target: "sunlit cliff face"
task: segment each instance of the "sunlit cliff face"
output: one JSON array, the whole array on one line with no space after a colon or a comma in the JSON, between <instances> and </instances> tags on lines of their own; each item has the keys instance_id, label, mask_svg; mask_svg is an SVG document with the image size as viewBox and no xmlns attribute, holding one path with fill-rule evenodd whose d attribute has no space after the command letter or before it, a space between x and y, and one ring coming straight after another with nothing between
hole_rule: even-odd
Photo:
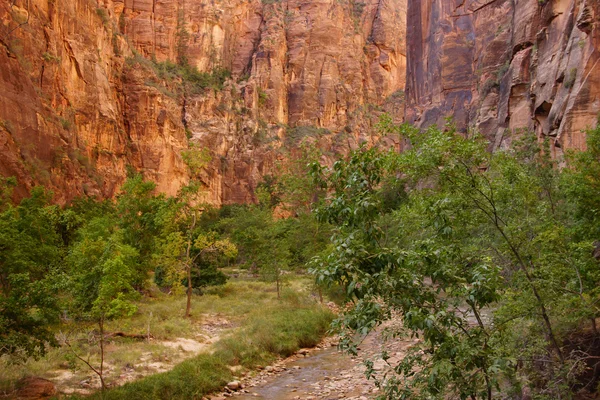
<instances>
[{"instance_id":1,"label":"sunlit cliff face","mask_svg":"<svg viewBox=\"0 0 600 400\"><path fill-rule=\"evenodd\" d=\"M218 203L253 201L253 190L262 175L272 169L279 148L285 146L286 128L307 125L330 129L331 137L318 138L318 146L347 150L369 135L370 127L382 105L401 119L403 110L402 102L390 106L390 96L405 87L405 36L406 5L404 0L375 0L363 3L339 1L260 1L150 0L93 2L88 0L18 0L14 6L3 4L0 11L4 35L2 40L7 50L0 55L2 69L0 119L8 121L0 131L0 174L18 176L21 194L38 182L54 188L59 202L84 193L111 197L129 171L137 170L157 182L159 190L172 194L189 178L179 153L188 147L188 138L211 149L212 161L203 178L208 187L207 200ZM158 62L181 60L183 55L189 64L208 74L220 68L230 71L232 78L216 91L212 88L193 93L181 91L181 81L158 76L152 62L138 62L144 58ZM334 135L345 131L345 136L333 142Z\"/></svg>"},{"instance_id":2,"label":"sunlit cliff face","mask_svg":"<svg viewBox=\"0 0 600 400\"><path fill-rule=\"evenodd\" d=\"M303 141L312 142L323 151L327 162L363 143L382 140L373 127L381 113L388 112L400 123L406 110L407 120L423 126L442 122L450 114L460 129L477 129L489 138L493 148L502 146L522 127L553 138L557 155L566 147L582 147L585 138L580 129L592 124L600 107L599 27L600 4L585 0L519 1L384 0L219 0L100 0L18 0L13 4L1 4L0 101L0 175L18 177L21 197L36 183L52 187L60 203L82 194L111 197L130 171L138 171L157 182L159 190L173 195L190 177L180 154L193 143L210 150L211 160L201 177L207 187L206 200L215 204L255 201L254 190L259 181ZM226 70L229 80L191 91L180 75L165 71L166 61L187 63L207 75ZM394 139L384 138L386 145L400 147Z\"/></svg>"}]
</instances>

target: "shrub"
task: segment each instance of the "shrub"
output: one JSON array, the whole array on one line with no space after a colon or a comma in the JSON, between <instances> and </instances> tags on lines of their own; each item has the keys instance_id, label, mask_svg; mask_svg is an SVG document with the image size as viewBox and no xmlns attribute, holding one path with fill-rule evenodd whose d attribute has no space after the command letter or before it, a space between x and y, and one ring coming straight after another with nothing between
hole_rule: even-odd
<instances>
[{"instance_id":1,"label":"shrub","mask_svg":"<svg viewBox=\"0 0 600 400\"><path fill-rule=\"evenodd\" d=\"M15 130L14 126L11 121L7 120L0 120L0 127L4 128L5 130L11 134L14 134Z\"/></svg>"},{"instance_id":2,"label":"shrub","mask_svg":"<svg viewBox=\"0 0 600 400\"><path fill-rule=\"evenodd\" d=\"M564 81L564 87L568 89L572 88L576 80L578 70L576 69L578 68L574 68L570 69Z\"/></svg>"},{"instance_id":3,"label":"shrub","mask_svg":"<svg viewBox=\"0 0 600 400\"><path fill-rule=\"evenodd\" d=\"M286 145L289 146L295 145L307 137L318 137L330 133L330 131L324 128L319 128L315 126L297 126L297 127L286 130Z\"/></svg>"},{"instance_id":4,"label":"shrub","mask_svg":"<svg viewBox=\"0 0 600 400\"><path fill-rule=\"evenodd\" d=\"M61 58L52 54L53 53L45 52L42 55L43 60L47 62L58 63L61 61Z\"/></svg>"},{"instance_id":5,"label":"shrub","mask_svg":"<svg viewBox=\"0 0 600 400\"><path fill-rule=\"evenodd\" d=\"M484 98L495 88L499 86L498 81L495 80L490 78L481 86L480 91L480 95L483 99Z\"/></svg>"},{"instance_id":6,"label":"shrub","mask_svg":"<svg viewBox=\"0 0 600 400\"><path fill-rule=\"evenodd\" d=\"M102 22L105 27L108 27L110 19L105 9L100 7L99 6L96 10L97 15L99 16Z\"/></svg>"},{"instance_id":7,"label":"shrub","mask_svg":"<svg viewBox=\"0 0 600 400\"><path fill-rule=\"evenodd\" d=\"M222 91L225 81L231 77L231 72L224 68L216 68L210 72L201 72L195 67L188 65L190 64L181 65L168 60L163 62L158 62L154 60L150 60L137 53L133 57L126 58L126 64L131 67L135 65L139 65L154 72L156 76L160 79L180 86L180 89L190 94L199 94L204 90L210 88ZM153 83L152 87L159 84Z\"/></svg>"},{"instance_id":8,"label":"shrub","mask_svg":"<svg viewBox=\"0 0 600 400\"><path fill-rule=\"evenodd\" d=\"M63 129L68 130L70 130L71 126L71 122L67 119L63 118L59 118L60 123Z\"/></svg>"}]
</instances>

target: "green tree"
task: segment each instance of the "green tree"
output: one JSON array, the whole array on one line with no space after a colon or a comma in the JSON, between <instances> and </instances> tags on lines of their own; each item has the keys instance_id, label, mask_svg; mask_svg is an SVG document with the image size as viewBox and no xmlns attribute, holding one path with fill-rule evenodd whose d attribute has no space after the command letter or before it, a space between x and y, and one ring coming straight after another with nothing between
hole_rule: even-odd
<instances>
[{"instance_id":1,"label":"green tree","mask_svg":"<svg viewBox=\"0 0 600 400\"><path fill-rule=\"evenodd\" d=\"M587 131L586 140L587 150L582 152L570 152L567 157L570 167L563 172L562 186L566 192L573 207L573 218L575 223L573 227L578 238L596 240L600 240L600 182L598 178L600 174L600 116L598 126Z\"/></svg>"},{"instance_id":2,"label":"green tree","mask_svg":"<svg viewBox=\"0 0 600 400\"><path fill-rule=\"evenodd\" d=\"M455 397L492 399L501 391L519 390L521 382L532 382L538 394L558 398L571 390L585 361L564 346L562 338L595 316L593 302L598 299L597 282L589 272L594 268L591 252L575 242L569 233L569 215L563 211L565 196L559 189L557 172L543 147L525 134L511 150L489 153L484 139L477 136L465 137L456 133L450 123L443 131L433 127L423 132L409 126L385 126L387 131L401 133L410 143L410 148L401 154L363 148L329 169L313 164L315 180L329 194L326 202L318 211L319 218L335 226L330 253L317 259L314 264L317 281L341 284L356 306L337 321L337 327L347 334L342 342L350 351L355 350L354 333L366 334L393 315L401 316L404 330L421 338L400 364L392 366L392 375L378 377L389 398L421 399Z\"/></svg>"},{"instance_id":3,"label":"green tree","mask_svg":"<svg viewBox=\"0 0 600 400\"><path fill-rule=\"evenodd\" d=\"M163 283L172 289L174 294L180 293L184 287L183 283L187 286L186 293L187 298L185 316L189 318L191 310L191 302L194 285L194 277L205 284L211 283L203 279L203 270L214 275L214 271L210 268L210 264L204 266L202 262L208 262L207 258L211 255L221 255L227 258L236 258L238 249L227 239L221 239L214 232L202 233L197 233L195 219L192 223L188 232L177 231L169 233L160 243L160 251L156 261L163 274Z\"/></svg>"},{"instance_id":4,"label":"green tree","mask_svg":"<svg viewBox=\"0 0 600 400\"><path fill-rule=\"evenodd\" d=\"M78 354L68 341L64 342L79 360L85 363L99 377L103 389L107 388L104 378L105 323L108 319L132 315L137 309L131 301L138 295L133 286L136 279L136 265L139 255L136 249L124 243L123 235L116 222L111 216L93 218L88 224L79 231L80 238L70 251L69 257L70 271L70 292L73 297L72 311L75 317L83 321L91 322L98 327L98 342L100 349L100 364L96 366Z\"/></svg>"},{"instance_id":5,"label":"green tree","mask_svg":"<svg viewBox=\"0 0 600 400\"><path fill-rule=\"evenodd\" d=\"M155 249L155 241L162 229L162 224L166 221L162 217L166 200L164 194L155 195L156 183L144 180L142 176L138 174L128 179L121 188L115 204L115 211L118 218L117 222L122 236L123 242L137 250L139 259L135 264L134 286L139 289L144 288L148 283L149 274L152 270L152 259Z\"/></svg>"},{"instance_id":6,"label":"green tree","mask_svg":"<svg viewBox=\"0 0 600 400\"><path fill-rule=\"evenodd\" d=\"M161 270L163 284L168 285L176 294L178 290L185 281L187 300L185 316L190 317L194 280L194 274L197 282L202 282L204 278L202 271L202 267L214 275L218 275L207 258L209 254L219 254L227 258L234 258L237 254L237 249L227 238L222 239L214 232L204 232L198 223L206 207L202 202L204 184L201 179L204 168L210 160L210 156L206 149L200 149L191 144L189 150L182 152L182 157L187 164L190 175L190 182L179 190L177 198L171 199L164 211L162 219L170 221L164 227L158 245L159 251L154 260Z\"/></svg>"},{"instance_id":7,"label":"green tree","mask_svg":"<svg viewBox=\"0 0 600 400\"><path fill-rule=\"evenodd\" d=\"M58 232L58 225L60 210L55 206L50 205L51 194L39 186L31 190L31 196L25 199L17 206L13 206L8 202L3 205L0 215L0 354L14 354L20 352L25 356L37 356L45 354L47 344L57 344L49 325L57 321L59 307L56 297L59 287L63 249L61 238ZM11 199L8 190L6 198Z\"/></svg>"},{"instance_id":8,"label":"green tree","mask_svg":"<svg viewBox=\"0 0 600 400\"><path fill-rule=\"evenodd\" d=\"M303 143L295 152L291 153L287 159L278 163L277 168L278 196L279 200L285 209L297 216L304 214L309 214L323 194L314 183L310 176L310 165L319 162L322 156L322 152L313 144Z\"/></svg>"}]
</instances>

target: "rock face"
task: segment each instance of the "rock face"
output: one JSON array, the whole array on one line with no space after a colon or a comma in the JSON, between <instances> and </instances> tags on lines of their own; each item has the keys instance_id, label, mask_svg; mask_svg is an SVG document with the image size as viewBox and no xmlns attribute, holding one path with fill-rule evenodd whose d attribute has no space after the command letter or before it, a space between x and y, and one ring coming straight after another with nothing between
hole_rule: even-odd
<instances>
[{"instance_id":1,"label":"rock face","mask_svg":"<svg viewBox=\"0 0 600 400\"><path fill-rule=\"evenodd\" d=\"M254 187L304 140L315 143L329 160L365 142L372 143L380 139L372 126L383 111L391 112L398 123L404 118L421 126L440 124L451 114L460 130L476 129L489 138L492 149L504 146L524 127L551 138L556 157L566 148L585 146L585 128L594 124L600 105L600 2L592 0L209 0L13 0L0 2L0 175L18 177L17 197L24 196L33 185L42 184L55 190L57 203L85 193L102 197L113 197L129 172L138 171L156 182L160 191L173 194L190 179L182 154L192 144L209 150L211 161L200 177L207 186L206 200L215 204L255 201ZM205 74L191 76L196 84L189 86L190 76L175 67L175 62L187 63Z\"/></svg>"},{"instance_id":2,"label":"rock face","mask_svg":"<svg viewBox=\"0 0 600 400\"><path fill-rule=\"evenodd\" d=\"M600 106L600 2L593 0L409 0L408 4L406 113L408 121L424 126L443 123L446 116L454 115L454 121L461 130L476 129L489 138L494 148L502 147L522 128L533 130L540 136L551 137L555 154L559 155L566 148L582 148L585 144L585 134L581 131L595 124Z\"/></svg>"},{"instance_id":3,"label":"rock face","mask_svg":"<svg viewBox=\"0 0 600 400\"><path fill-rule=\"evenodd\" d=\"M126 66L125 57L133 55L125 37L118 32L110 11L87 0L23 0L0 3L0 73L0 173L5 176L17 176L20 185L16 195L24 195L33 184L42 184L54 190L59 203L84 193L106 197L112 196L126 175L128 168L140 170L156 181L160 190L171 192L185 179L185 166L177 153L187 147L187 139L181 126L180 107L177 102L144 85L144 78L136 75L134 69Z\"/></svg>"},{"instance_id":4,"label":"rock face","mask_svg":"<svg viewBox=\"0 0 600 400\"><path fill-rule=\"evenodd\" d=\"M58 203L84 193L105 197L113 196L129 171L138 171L157 182L159 190L173 195L190 177L180 154L193 143L209 149L212 161L202 177L208 188L206 199L215 204L254 201L253 188L304 132L312 133L316 144L328 152L337 146L342 152L364 140L373 140L370 127L382 110L393 111L397 120L402 119L406 61L405 41L406 0L221 0L13 0L0 3L0 174L19 178L18 197L38 183L54 189ZM232 77L223 84L193 91L185 90L180 78L164 73L166 62L185 61L208 75L219 70L229 70Z\"/></svg>"},{"instance_id":5,"label":"rock face","mask_svg":"<svg viewBox=\"0 0 600 400\"><path fill-rule=\"evenodd\" d=\"M202 0L171 1L149 0L125 0L125 32L136 48L148 57L155 57L160 61L177 59L183 51L190 63L202 71L209 71L217 67L228 68L236 79L249 74L256 86L264 91L267 99L263 118L279 123L313 125L331 128L345 126L348 113L367 103L381 104L381 100L405 86L405 34L406 0L290 0L264 1L225 0L218 3Z\"/></svg>"}]
</instances>

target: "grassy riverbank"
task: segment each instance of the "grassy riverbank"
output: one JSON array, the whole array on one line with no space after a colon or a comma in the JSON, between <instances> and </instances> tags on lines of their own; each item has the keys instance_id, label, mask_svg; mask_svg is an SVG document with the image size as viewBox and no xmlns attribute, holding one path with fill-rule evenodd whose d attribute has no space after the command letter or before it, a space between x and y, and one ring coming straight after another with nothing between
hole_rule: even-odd
<instances>
[{"instance_id":1,"label":"grassy riverbank","mask_svg":"<svg viewBox=\"0 0 600 400\"><path fill-rule=\"evenodd\" d=\"M245 325L239 330L225 337L216 343L214 352L201 354L178 365L171 371L151 376L108 391L102 394L98 393L91 398L112 400L137 398L152 399L192 399L222 389L225 384L233 378L231 367L240 366L247 370L268 364L278 357L284 357L292 354L300 348L316 345L324 335L331 319L331 312L316 305L302 305L299 309L284 301L281 305L269 307L250 315Z\"/></svg>"},{"instance_id":2,"label":"grassy riverbank","mask_svg":"<svg viewBox=\"0 0 600 400\"><path fill-rule=\"evenodd\" d=\"M20 378L27 376L40 376L56 383L60 391L68 393L74 398L86 397L110 399L133 398L158 399L191 399L220 389L235 375L271 363L274 359L291 355L300 348L316 345L326 333L333 314L317 303L309 288L310 279L296 275L289 282L278 300L275 284L241 278L209 290L202 296L194 296L192 318L182 318L185 307L184 299L157 293L155 298L145 298L138 303L138 311L132 318L112 321L107 327L107 332L123 332L133 335L143 335L149 331L152 339L148 341L123 337L111 337L105 352L106 381L111 388L101 395L98 391L89 395L100 387L94 373L81 362L74 360L66 345L52 350L43 359L10 366L8 359L2 359L2 369L8 371L1 384L5 393L10 392ZM78 333L70 333L77 351L93 365L98 365L99 349L86 339L89 331L79 329ZM198 349L185 348L191 343L198 343Z\"/></svg>"}]
</instances>

